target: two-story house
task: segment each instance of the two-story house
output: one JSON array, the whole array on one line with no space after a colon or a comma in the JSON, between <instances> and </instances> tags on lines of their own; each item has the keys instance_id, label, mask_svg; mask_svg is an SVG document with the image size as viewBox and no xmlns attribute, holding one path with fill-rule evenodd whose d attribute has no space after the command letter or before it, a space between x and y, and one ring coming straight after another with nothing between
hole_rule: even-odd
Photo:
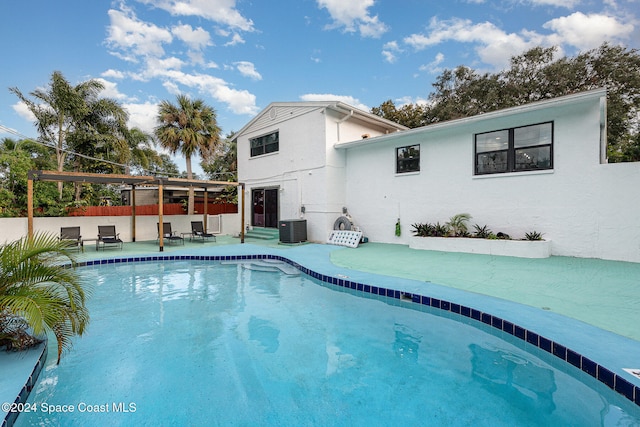
<instances>
[{"instance_id":1,"label":"two-story house","mask_svg":"<svg viewBox=\"0 0 640 427\"><path fill-rule=\"evenodd\" d=\"M246 183L251 202L247 204L248 225L276 227L278 220L289 218L307 219L309 240L325 242L337 219L346 213L371 242L407 244L411 243L412 223L446 222L454 215L468 212L471 216L470 227L477 224L520 240L527 232L537 231L551 242L551 254L640 262L640 225L637 218L640 206L637 190L640 186L640 163L608 164L606 157L606 90L598 89L409 130L370 114L341 103L272 103L237 134L239 180ZM397 237L395 224L400 221L402 233Z\"/></svg>"}]
</instances>

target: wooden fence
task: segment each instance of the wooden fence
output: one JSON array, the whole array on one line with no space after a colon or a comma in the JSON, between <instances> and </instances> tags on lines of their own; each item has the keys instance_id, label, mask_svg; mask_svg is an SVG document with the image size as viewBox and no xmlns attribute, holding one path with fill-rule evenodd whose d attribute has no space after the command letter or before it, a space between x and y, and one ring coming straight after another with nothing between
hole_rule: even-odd
<instances>
[{"instance_id":1,"label":"wooden fence","mask_svg":"<svg viewBox=\"0 0 640 427\"><path fill-rule=\"evenodd\" d=\"M132 206L90 206L88 207L69 209L68 216L132 216ZM207 212L211 215L216 215L226 213L238 213L238 208L236 204L218 203L209 203ZM169 204L163 204L163 215L185 215L186 211L181 203L173 203ZM136 215L158 215L158 204L146 205L136 206ZM195 213L204 213L204 203L194 204Z\"/></svg>"}]
</instances>

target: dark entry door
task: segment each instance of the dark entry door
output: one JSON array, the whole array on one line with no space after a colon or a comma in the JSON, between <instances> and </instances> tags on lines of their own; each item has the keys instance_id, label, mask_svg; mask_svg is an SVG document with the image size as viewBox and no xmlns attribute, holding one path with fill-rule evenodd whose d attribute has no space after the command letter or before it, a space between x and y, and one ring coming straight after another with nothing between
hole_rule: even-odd
<instances>
[{"instance_id":1,"label":"dark entry door","mask_svg":"<svg viewBox=\"0 0 640 427\"><path fill-rule=\"evenodd\" d=\"M259 227L277 228L278 224L278 189L254 189L252 192L252 202L253 206L252 225Z\"/></svg>"}]
</instances>

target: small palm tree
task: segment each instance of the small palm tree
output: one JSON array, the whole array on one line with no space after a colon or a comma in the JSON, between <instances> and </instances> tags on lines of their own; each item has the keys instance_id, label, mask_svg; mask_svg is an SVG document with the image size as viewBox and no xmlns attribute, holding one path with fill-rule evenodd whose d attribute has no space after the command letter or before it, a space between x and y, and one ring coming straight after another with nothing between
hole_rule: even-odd
<instances>
[{"instance_id":1,"label":"small palm tree","mask_svg":"<svg viewBox=\"0 0 640 427\"><path fill-rule=\"evenodd\" d=\"M31 238L25 237L0 247L0 335L15 332L16 319L22 320L32 334L39 337L48 332L54 333L58 345L58 364L63 350L68 349L71 344L71 338L76 335L82 335L89 321L89 313L85 304L87 292L75 270L64 266L62 261L70 261L75 266L75 260L67 250L66 244L58 240L55 236L37 233ZM16 332L24 335L26 330Z\"/></svg>"},{"instance_id":2,"label":"small palm tree","mask_svg":"<svg viewBox=\"0 0 640 427\"><path fill-rule=\"evenodd\" d=\"M455 215L450 218L449 222L446 223L446 225L449 230L450 235L457 237L465 237L468 235L468 231L467 222L471 219L471 215L467 213L461 213Z\"/></svg>"},{"instance_id":3,"label":"small palm tree","mask_svg":"<svg viewBox=\"0 0 640 427\"><path fill-rule=\"evenodd\" d=\"M206 105L202 99L191 100L187 95L177 95L177 106L166 100L160 103L157 119L160 124L154 131L162 147L168 149L171 154L175 154L179 151L184 155L187 171L187 179L193 179L191 157L198 152L205 159L210 158L220 140L220 130L217 124L215 110ZM193 188L189 187L188 214L193 214L194 197Z\"/></svg>"}]
</instances>

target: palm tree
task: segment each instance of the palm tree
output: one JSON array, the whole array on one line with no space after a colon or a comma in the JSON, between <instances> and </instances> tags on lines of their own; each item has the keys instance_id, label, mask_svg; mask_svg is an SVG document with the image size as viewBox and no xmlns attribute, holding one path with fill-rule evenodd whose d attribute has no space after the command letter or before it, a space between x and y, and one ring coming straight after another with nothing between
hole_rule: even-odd
<instances>
[{"instance_id":1,"label":"palm tree","mask_svg":"<svg viewBox=\"0 0 640 427\"><path fill-rule=\"evenodd\" d=\"M69 149L87 155L98 146L108 144L115 146L117 150L122 139L122 135L128 115L117 102L108 98L100 98L99 94L105 87L99 80L90 80L82 82L75 86L71 85L59 71L54 71L47 89L37 89L29 94L33 99L26 96L16 87L9 88L28 108L35 115L35 124L42 140L56 148L57 171L64 171ZM59 197L62 200L62 183L58 183Z\"/></svg>"},{"instance_id":2,"label":"palm tree","mask_svg":"<svg viewBox=\"0 0 640 427\"><path fill-rule=\"evenodd\" d=\"M185 158L188 179L193 179L191 157L198 152L204 160L210 158L220 140L220 130L217 124L215 110L204 103L202 99L191 100L185 95L177 95L177 106L166 100L160 103L157 119L160 124L154 131L162 147L166 148L171 154L176 154L179 150ZM189 188L188 209L188 214L193 214L194 196L193 188Z\"/></svg>"},{"instance_id":3,"label":"palm tree","mask_svg":"<svg viewBox=\"0 0 640 427\"><path fill-rule=\"evenodd\" d=\"M60 261L70 261L75 266L74 258L67 250L66 244L58 240L55 236L37 233L31 238L25 237L0 247L0 338L7 339L7 335L24 336L25 330L17 330L13 327L22 320L34 336L41 336L47 332L52 332L58 343L58 364L63 351L70 347L72 336L82 335L89 321L89 314L85 304L87 294L87 290L74 269L65 267Z\"/></svg>"}]
</instances>

